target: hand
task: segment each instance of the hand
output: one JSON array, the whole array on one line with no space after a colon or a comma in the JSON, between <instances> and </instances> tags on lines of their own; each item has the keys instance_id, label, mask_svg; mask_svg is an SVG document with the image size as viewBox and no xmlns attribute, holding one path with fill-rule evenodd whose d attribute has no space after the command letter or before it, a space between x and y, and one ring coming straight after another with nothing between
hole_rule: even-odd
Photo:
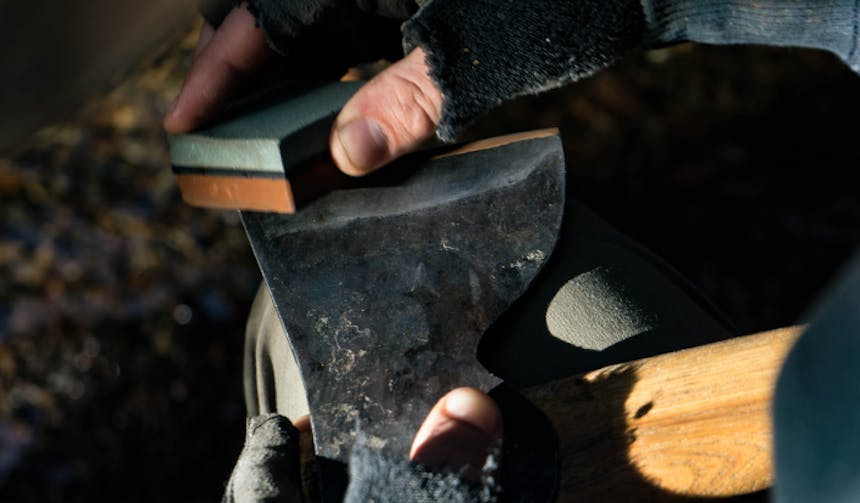
<instances>
[{"instance_id":1,"label":"hand","mask_svg":"<svg viewBox=\"0 0 860 503\"><path fill-rule=\"evenodd\" d=\"M337 118L330 137L330 147L334 161L343 172L355 176L364 175L413 150L432 135L440 119L442 96L429 76L423 51L416 49L404 58L390 66L365 85L345 106ZM259 71L272 54L261 31L255 28L253 15L242 7L233 10L217 30L207 25L202 29L194 61L179 94L164 119L164 129L171 134L186 133L203 125L214 117L226 104L242 83Z\"/></svg>"}]
</instances>

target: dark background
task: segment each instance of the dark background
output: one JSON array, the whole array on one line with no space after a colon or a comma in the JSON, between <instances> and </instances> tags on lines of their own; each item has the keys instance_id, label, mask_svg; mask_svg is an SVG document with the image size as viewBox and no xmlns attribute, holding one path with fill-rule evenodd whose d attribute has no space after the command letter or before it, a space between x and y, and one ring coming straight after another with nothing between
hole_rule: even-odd
<instances>
[{"instance_id":1,"label":"dark background","mask_svg":"<svg viewBox=\"0 0 860 503\"><path fill-rule=\"evenodd\" d=\"M0 161L0 501L217 500L241 445L244 429L241 372L242 330L259 276L236 214L183 206L170 170L160 120L190 61L195 36L190 35L151 56L118 85L67 122L44 129ZM573 194L613 224L658 253L701 288L746 333L796 323L860 241L860 79L829 54L797 50L687 45L635 56L591 79L541 97L518 101L482 120L481 135L559 125L563 131Z\"/></svg>"}]
</instances>

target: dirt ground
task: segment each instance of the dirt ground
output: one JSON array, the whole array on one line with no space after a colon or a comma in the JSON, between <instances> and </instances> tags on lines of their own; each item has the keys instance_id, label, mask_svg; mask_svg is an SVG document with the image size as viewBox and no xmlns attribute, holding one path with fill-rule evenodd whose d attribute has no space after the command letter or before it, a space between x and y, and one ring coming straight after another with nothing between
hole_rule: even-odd
<instances>
[{"instance_id":1,"label":"dirt ground","mask_svg":"<svg viewBox=\"0 0 860 503\"><path fill-rule=\"evenodd\" d=\"M0 162L0 502L217 500L243 439L244 409L241 392L242 329L259 276L236 213L192 209L181 202L170 167L159 119L177 90L191 54L191 36L155 55L70 121L44 129ZM574 195L618 227L661 255L701 288L745 333L796 323L860 241L860 79L830 55L814 51L686 46L631 57L592 79L540 97L520 100L480 121L475 136L558 125L563 131Z\"/></svg>"}]
</instances>

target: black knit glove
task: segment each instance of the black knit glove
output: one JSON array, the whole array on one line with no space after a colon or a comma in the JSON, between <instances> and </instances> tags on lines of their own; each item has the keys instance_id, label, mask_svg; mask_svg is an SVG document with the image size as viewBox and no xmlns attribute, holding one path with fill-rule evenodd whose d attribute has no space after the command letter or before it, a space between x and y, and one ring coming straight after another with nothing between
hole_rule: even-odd
<instances>
[{"instance_id":1,"label":"black knit glove","mask_svg":"<svg viewBox=\"0 0 860 503\"><path fill-rule=\"evenodd\" d=\"M452 471L429 471L418 465L404 460L394 460L364 446L359 443L352 448L349 465L350 482L344 499L344 503L362 503L366 502L389 503L441 503L445 502L476 503L496 503L499 499L499 488L492 477L485 477L480 484L466 481Z\"/></svg>"},{"instance_id":2,"label":"black knit glove","mask_svg":"<svg viewBox=\"0 0 860 503\"><path fill-rule=\"evenodd\" d=\"M611 64L623 53L639 44L644 32L644 15L639 0L496 0L479 2L472 0L431 0L402 27L407 50L419 45L427 52L431 75L445 98L438 134L443 140L452 140L459 131L480 114L509 99L526 94L534 94L584 78Z\"/></svg>"}]
</instances>

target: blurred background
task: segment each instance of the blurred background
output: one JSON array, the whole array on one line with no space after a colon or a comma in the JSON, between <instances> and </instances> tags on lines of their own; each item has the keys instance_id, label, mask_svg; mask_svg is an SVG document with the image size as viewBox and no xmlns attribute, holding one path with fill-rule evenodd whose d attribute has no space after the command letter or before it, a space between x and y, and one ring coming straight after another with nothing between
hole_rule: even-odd
<instances>
[{"instance_id":1,"label":"blurred background","mask_svg":"<svg viewBox=\"0 0 860 503\"><path fill-rule=\"evenodd\" d=\"M20 141L0 158L0 502L218 500L245 434L241 389L241 357L244 321L260 277L236 213L189 208L180 201L159 123L191 60L198 26L186 18L177 37L151 52L76 112ZM654 250L704 291L746 333L796 323L860 242L860 79L829 54L800 50L686 45L632 56L596 77L537 98L519 100L481 120L473 136L557 126L563 131L573 194L622 231Z\"/></svg>"}]
</instances>

